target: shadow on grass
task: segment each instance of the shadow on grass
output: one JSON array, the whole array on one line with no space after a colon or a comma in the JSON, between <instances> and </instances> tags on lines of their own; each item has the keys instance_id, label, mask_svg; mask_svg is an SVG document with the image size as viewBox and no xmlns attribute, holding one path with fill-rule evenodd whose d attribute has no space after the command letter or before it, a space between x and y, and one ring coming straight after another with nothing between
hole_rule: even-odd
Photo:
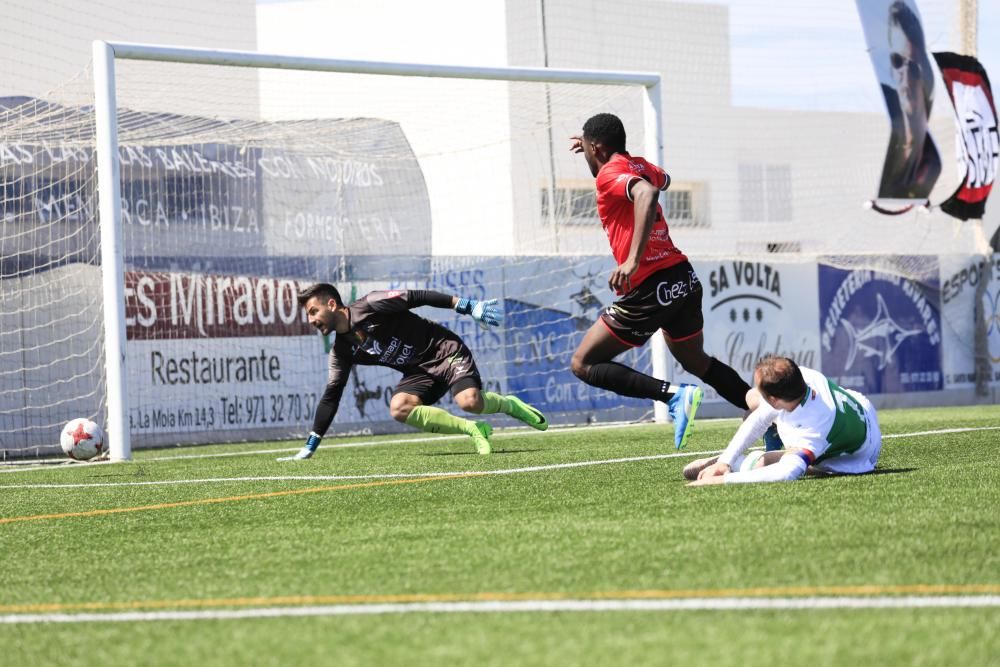
<instances>
[{"instance_id":1,"label":"shadow on grass","mask_svg":"<svg viewBox=\"0 0 1000 667\"><path fill-rule=\"evenodd\" d=\"M114 472L106 468L95 468L93 474L89 474L84 477L90 479L103 479L126 478L141 478L147 475L146 471L142 464L133 462L132 464L126 467L113 468Z\"/></svg>"},{"instance_id":2,"label":"shadow on grass","mask_svg":"<svg viewBox=\"0 0 1000 667\"><path fill-rule=\"evenodd\" d=\"M849 474L826 474L814 475L810 474L806 479L815 480L821 480L842 478L865 477L881 475L908 473L917 470L917 468L878 468L873 471L859 475Z\"/></svg>"}]
</instances>

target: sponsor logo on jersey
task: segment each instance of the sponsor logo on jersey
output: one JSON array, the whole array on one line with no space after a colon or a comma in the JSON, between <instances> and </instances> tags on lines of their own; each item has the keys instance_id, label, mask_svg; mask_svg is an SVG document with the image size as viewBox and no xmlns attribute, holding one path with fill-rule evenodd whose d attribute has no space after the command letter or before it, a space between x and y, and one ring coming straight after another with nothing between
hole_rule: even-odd
<instances>
[{"instance_id":1,"label":"sponsor logo on jersey","mask_svg":"<svg viewBox=\"0 0 1000 667\"><path fill-rule=\"evenodd\" d=\"M635 161L629 160L627 162L629 169L633 171L641 174L645 171L645 167L643 163Z\"/></svg>"},{"instance_id":2,"label":"sponsor logo on jersey","mask_svg":"<svg viewBox=\"0 0 1000 667\"><path fill-rule=\"evenodd\" d=\"M395 361L395 365L404 365L409 362L412 356L413 350L413 345L403 345L401 351L399 355Z\"/></svg>"},{"instance_id":3,"label":"sponsor logo on jersey","mask_svg":"<svg viewBox=\"0 0 1000 667\"><path fill-rule=\"evenodd\" d=\"M385 349L379 353L379 363L389 363L396 351L400 347L401 342L397 337L392 337Z\"/></svg>"},{"instance_id":4,"label":"sponsor logo on jersey","mask_svg":"<svg viewBox=\"0 0 1000 667\"><path fill-rule=\"evenodd\" d=\"M470 367L467 362L467 360L461 357L457 353L448 358L449 363L452 367L455 375L460 375L466 373Z\"/></svg>"},{"instance_id":5,"label":"sponsor logo on jersey","mask_svg":"<svg viewBox=\"0 0 1000 667\"><path fill-rule=\"evenodd\" d=\"M676 300L683 298L694 292L699 284L700 281L694 271L689 271L689 275L685 278L672 283L664 281L659 283L656 288L656 294L658 302L664 306L668 306Z\"/></svg>"},{"instance_id":6,"label":"sponsor logo on jersey","mask_svg":"<svg viewBox=\"0 0 1000 667\"><path fill-rule=\"evenodd\" d=\"M378 357L378 363L382 365L395 366L402 366L407 364L412 359L414 348L412 344L403 344L401 340L397 337L392 337L388 343L384 346L375 339L367 337L363 337L362 342L361 349L369 355Z\"/></svg>"},{"instance_id":7,"label":"sponsor logo on jersey","mask_svg":"<svg viewBox=\"0 0 1000 667\"><path fill-rule=\"evenodd\" d=\"M361 349L368 354L374 356L380 356L382 353L382 349L380 344L375 338L368 338L362 342Z\"/></svg>"}]
</instances>

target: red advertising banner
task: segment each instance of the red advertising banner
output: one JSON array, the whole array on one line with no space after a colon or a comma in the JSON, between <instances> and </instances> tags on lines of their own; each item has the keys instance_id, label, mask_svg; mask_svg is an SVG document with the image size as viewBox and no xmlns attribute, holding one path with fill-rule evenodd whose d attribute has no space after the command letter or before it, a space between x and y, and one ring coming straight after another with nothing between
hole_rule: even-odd
<instances>
[{"instance_id":1,"label":"red advertising banner","mask_svg":"<svg viewBox=\"0 0 1000 667\"><path fill-rule=\"evenodd\" d=\"M167 272L126 272L126 332L129 340L153 340L306 335L314 333L297 301L299 283L295 280L256 277Z\"/></svg>"}]
</instances>

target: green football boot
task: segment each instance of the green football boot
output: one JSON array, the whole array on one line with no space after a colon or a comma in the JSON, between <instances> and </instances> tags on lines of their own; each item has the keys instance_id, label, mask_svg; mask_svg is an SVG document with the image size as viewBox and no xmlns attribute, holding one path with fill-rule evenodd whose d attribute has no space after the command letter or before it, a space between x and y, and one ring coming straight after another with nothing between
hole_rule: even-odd
<instances>
[{"instance_id":1,"label":"green football boot","mask_svg":"<svg viewBox=\"0 0 1000 667\"><path fill-rule=\"evenodd\" d=\"M545 431L548 427L548 423L545 417L540 411L513 395L507 395L506 397L510 410L509 415L540 431Z\"/></svg>"},{"instance_id":2,"label":"green football boot","mask_svg":"<svg viewBox=\"0 0 1000 667\"><path fill-rule=\"evenodd\" d=\"M473 427L468 433L475 444L478 454L483 455L488 455L492 453L492 448L489 439L493 431L492 426L486 422L480 421L474 423Z\"/></svg>"}]
</instances>

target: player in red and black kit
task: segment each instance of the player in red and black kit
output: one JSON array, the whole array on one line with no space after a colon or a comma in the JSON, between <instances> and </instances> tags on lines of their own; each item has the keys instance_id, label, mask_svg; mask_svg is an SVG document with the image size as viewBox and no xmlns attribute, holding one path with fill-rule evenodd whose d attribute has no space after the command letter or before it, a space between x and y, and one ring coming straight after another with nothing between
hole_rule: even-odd
<instances>
[{"instance_id":1,"label":"player in red and black kit","mask_svg":"<svg viewBox=\"0 0 1000 667\"><path fill-rule=\"evenodd\" d=\"M589 329L572 357L571 371L584 382L626 396L667 402L675 424L675 445L679 448L686 444L694 415L704 392L694 385L674 386L611 360L626 350L643 345L657 330L661 330L671 353L686 370L716 389L724 399L746 411L745 396L750 387L732 368L703 352L702 286L686 256L673 243L658 200L659 191L668 189L671 178L659 167L626 152L626 133L620 118L603 112L586 121L580 136L571 137L571 151L583 154L596 181L598 213L618 265L610 276L609 287L622 297L603 311L598 321Z\"/></svg>"},{"instance_id":2,"label":"player in red and black kit","mask_svg":"<svg viewBox=\"0 0 1000 667\"><path fill-rule=\"evenodd\" d=\"M297 299L306 311L310 323L324 334L337 333L329 357L329 373L326 389L317 407L312 430L305 445L295 456L285 460L310 458L332 422L354 364L390 367L404 373L390 400L390 414L396 420L428 432L470 435L480 454L490 454L492 426L486 422L463 419L433 406L448 391L463 411L478 414L505 413L541 431L549 426L541 412L512 395L503 396L482 389L482 382L471 351L459 337L444 326L413 314L410 309L425 305L442 308L452 308L486 325L499 326L503 317L496 300L478 301L433 291L411 290L375 291L345 306L334 285L319 282L300 292Z\"/></svg>"}]
</instances>

